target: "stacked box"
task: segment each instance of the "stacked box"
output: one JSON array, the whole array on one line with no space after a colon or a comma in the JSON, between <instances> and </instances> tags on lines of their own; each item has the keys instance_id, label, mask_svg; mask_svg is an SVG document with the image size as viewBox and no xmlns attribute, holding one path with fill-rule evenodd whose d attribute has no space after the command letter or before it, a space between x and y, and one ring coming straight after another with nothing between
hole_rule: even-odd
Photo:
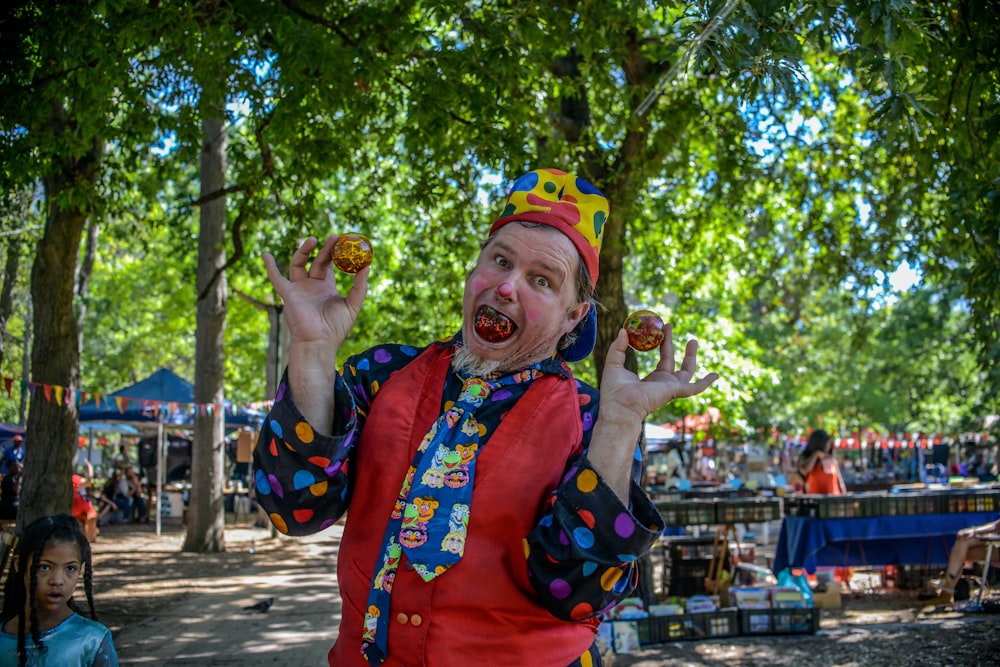
<instances>
[{"instance_id":1,"label":"stacked box","mask_svg":"<svg viewBox=\"0 0 1000 667\"><path fill-rule=\"evenodd\" d=\"M724 608L713 612L702 615L702 620L704 624L705 636L713 638L735 636L739 634L738 610L734 608Z\"/></svg>"},{"instance_id":2,"label":"stacked box","mask_svg":"<svg viewBox=\"0 0 1000 667\"><path fill-rule=\"evenodd\" d=\"M860 517L872 517L881 515L881 494L869 492L851 494L856 503L855 516Z\"/></svg>"},{"instance_id":3,"label":"stacked box","mask_svg":"<svg viewBox=\"0 0 1000 667\"><path fill-rule=\"evenodd\" d=\"M738 610L731 608L708 612L651 617L637 621L640 645L660 644L672 641L706 639L735 636L739 634Z\"/></svg>"},{"instance_id":4,"label":"stacked box","mask_svg":"<svg viewBox=\"0 0 1000 667\"><path fill-rule=\"evenodd\" d=\"M675 615L651 617L637 621L639 640L640 645L658 644L677 640L702 638L698 628L693 614L679 614Z\"/></svg>"},{"instance_id":5,"label":"stacked box","mask_svg":"<svg viewBox=\"0 0 1000 667\"><path fill-rule=\"evenodd\" d=\"M820 496L800 495L785 500L784 505L784 509L786 516L791 516L809 518L817 518L819 515L819 506Z\"/></svg>"},{"instance_id":6,"label":"stacked box","mask_svg":"<svg viewBox=\"0 0 1000 667\"><path fill-rule=\"evenodd\" d=\"M837 496L826 496L821 498L819 502L819 516L822 518L849 518L857 516L857 501L850 495L841 495Z\"/></svg>"},{"instance_id":7,"label":"stacked box","mask_svg":"<svg viewBox=\"0 0 1000 667\"><path fill-rule=\"evenodd\" d=\"M762 498L738 499L724 499L716 501L716 518L718 523L759 523L767 521L780 519L782 515L782 498Z\"/></svg>"},{"instance_id":8,"label":"stacked box","mask_svg":"<svg viewBox=\"0 0 1000 667\"><path fill-rule=\"evenodd\" d=\"M974 494L974 508L969 511L982 512L990 512L1000 508L1000 490L994 489L978 492Z\"/></svg>"},{"instance_id":9,"label":"stacked box","mask_svg":"<svg viewBox=\"0 0 1000 667\"><path fill-rule=\"evenodd\" d=\"M775 634L811 634L816 632L819 627L820 613L819 608L814 608L752 609L743 609L739 610L741 634L750 635Z\"/></svg>"},{"instance_id":10,"label":"stacked box","mask_svg":"<svg viewBox=\"0 0 1000 667\"><path fill-rule=\"evenodd\" d=\"M702 500L686 500L682 501L655 501L654 505L668 526L683 526L709 524L716 524L715 506L714 502Z\"/></svg>"},{"instance_id":11,"label":"stacked box","mask_svg":"<svg viewBox=\"0 0 1000 667\"><path fill-rule=\"evenodd\" d=\"M669 591L671 596L689 597L693 595L705 593L705 579L708 575L712 559L713 537L683 537L670 540L668 552L670 564ZM729 560L728 555L722 564L725 571L729 569Z\"/></svg>"}]
</instances>

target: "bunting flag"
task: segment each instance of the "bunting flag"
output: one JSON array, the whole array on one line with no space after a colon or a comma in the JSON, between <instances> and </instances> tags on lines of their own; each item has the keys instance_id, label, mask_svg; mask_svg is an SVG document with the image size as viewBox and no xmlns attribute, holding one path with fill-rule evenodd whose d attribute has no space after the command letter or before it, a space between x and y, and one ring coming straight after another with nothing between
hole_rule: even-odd
<instances>
[{"instance_id":1,"label":"bunting flag","mask_svg":"<svg viewBox=\"0 0 1000 667\"><path fill-rule=\"evenodd\" d=\"M155 415L165 406L171 413L179 411L182 405L192 405L199 415L213 415L221 410L222 414L237 415L241 409L263 412L268 412L274 404L273 400L254 401L238 405L234 404L222 405L211 403L202 403L180 404L176 402L131 399L124 397L110 397L102 393L81 390L54 384L20 380L10 377L2 376L3 388L8 398L13 398L13 388L16 382L22 394L27 393L32 399L43 398L46 402L69 406L74 405L78 406L92 399L97 406L111 407L110 398L114 398L114 405L120 413L124 413L130 403L137 401L142 407L144 413Z\"/></svg>"}]
</instances>

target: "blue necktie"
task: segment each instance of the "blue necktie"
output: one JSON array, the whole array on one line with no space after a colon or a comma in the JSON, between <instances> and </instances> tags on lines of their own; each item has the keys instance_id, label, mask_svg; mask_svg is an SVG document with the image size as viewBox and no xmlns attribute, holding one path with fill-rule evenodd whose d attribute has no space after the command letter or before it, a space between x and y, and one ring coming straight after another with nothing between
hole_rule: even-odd
<instances>
[{"instance_id":1,"label":"blue necktie","mask_svg":"<svg viewBox=\"0 0 1000 667\"><path fill-rule=\"evenodd\" d=\"M444 411L422 440L402 486L383 541L381 562L373 579L367 605L361 649L367 661L374 667L380 664L387 654L389 599L403 552L423 580L429 581L442 574L459 561L463 554L469 523L476 457L480 450L480 437L486 434L475 417L475 412L498 387L533 380L541 372L534 368L493 380L472 377L465 378L458 400Z\"/></svg>"}]
</instances>

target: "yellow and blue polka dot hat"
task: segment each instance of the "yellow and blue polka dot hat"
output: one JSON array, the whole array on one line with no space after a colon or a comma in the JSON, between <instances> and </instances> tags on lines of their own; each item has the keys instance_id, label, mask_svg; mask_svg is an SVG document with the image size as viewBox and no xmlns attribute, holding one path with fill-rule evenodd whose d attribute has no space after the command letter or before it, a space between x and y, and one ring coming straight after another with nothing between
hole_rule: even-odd
<instances>
[{"instance_id":1,"label":"yellow and blue polka dot hat","mask_svg":"<svg viewBox=\"0 0 1000 667\"><path fill-rule=\"evenodd\" d=\"M580 177L557 169L545 168L530 172L517 179L510 189L504 209L489 229L491 234L510 222L527 221L550 226L562 232L573 242L591 277L592 285L596 288L599 272L599 255L604 232L610 209L608 200L596 187ZM593 306L578 328L577 342L560 352L566 361L578 361L589 355L596 340L596 313Z\"/></svg>"}]
</instances>

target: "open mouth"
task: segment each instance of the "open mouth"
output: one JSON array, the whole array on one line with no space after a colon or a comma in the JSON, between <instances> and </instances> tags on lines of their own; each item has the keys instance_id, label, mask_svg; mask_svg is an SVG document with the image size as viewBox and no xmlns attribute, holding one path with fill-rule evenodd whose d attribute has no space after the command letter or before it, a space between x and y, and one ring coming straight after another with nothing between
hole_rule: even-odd
<instances>
[{"instance_id":1,"label":"open mouth","mask_svg":"<svg viewBox=\"0 0 1000 667\"><path fill-rule=\"evenodd\" d=\"M515 333L517 326L510 318L491 307L484 305L477 310L474 320L474 329L477 335L484 340L491 343L498 343L506 340Z\"/></svg>"}]
</instances>

